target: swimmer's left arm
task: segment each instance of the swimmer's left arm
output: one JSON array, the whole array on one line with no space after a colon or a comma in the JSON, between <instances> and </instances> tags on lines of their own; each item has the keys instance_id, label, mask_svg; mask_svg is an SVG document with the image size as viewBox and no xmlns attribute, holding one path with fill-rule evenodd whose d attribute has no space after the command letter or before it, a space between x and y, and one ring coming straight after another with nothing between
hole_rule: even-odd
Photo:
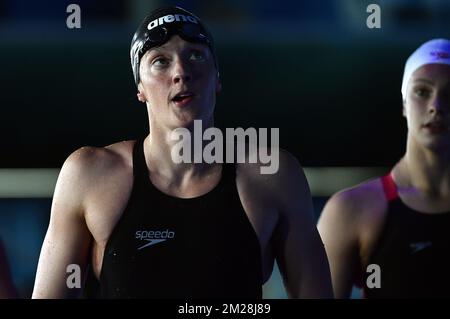
<instances>
[{"instance_id":1,"label":"swimmer's left arm","mask_svg":"<svg viewBox=\"0 0 450 319\"><path fill-rule=\"evenodd\" d=\"M316 226L313 210L313 206L308 184L302 168L294 156L284 151L280 155L280 164L279 171L272 177L276 187L275 197L279 212L279 219L274 236L274 247L277 260L289 298L333 298L333 294L329 266L325 250Z\"/></svg>"}]
</instances>

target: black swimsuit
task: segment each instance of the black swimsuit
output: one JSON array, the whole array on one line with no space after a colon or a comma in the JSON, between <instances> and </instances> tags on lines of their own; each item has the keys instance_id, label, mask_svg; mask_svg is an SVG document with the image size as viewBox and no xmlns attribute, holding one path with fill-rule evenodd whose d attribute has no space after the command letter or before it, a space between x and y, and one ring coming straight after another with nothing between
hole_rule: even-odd
<instances>
[{"instance_id":1,"label":"black swimsuit","mask_svg":"<svg viewBox=\"0 0 450 319\"><path fill-rule=\"evenodd\" d=\"M222 177L217 186L207 194L195 198L185 199L170 196L158 190L150 180L143 150L143 141L137 141L133 151L133 166L134 182L129 201L119 221L113 230L105 248L100 279L100 297L105 298L262 298L262 273L260 245L256 234L241 204L236 186L235 165L223 164L222 169Z\"/></svg>"}]
</instances>

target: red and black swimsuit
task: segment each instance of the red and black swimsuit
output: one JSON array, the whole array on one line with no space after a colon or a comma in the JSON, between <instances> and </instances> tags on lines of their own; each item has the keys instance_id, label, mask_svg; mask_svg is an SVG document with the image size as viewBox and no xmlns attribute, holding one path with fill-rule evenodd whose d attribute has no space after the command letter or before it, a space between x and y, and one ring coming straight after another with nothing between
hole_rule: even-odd
<instances>
[{"instance_id":1,"label":"red and black swimsuit","mask_svg":"<svg viewBox=\"0 0 450 319\"><path fill-rule=\"evenodd\" d=\"M366 298L417 298L450 297L450 212L446 213L430 214L420 212L406 206L398 195L396 186L390 173L381 179L388 204L388 209L384 226L375 249L369 259L369 264L376 264L380 266L381 276L381 288L368 288L364 279L364 293Z\"/></svg>"}]
</instances>

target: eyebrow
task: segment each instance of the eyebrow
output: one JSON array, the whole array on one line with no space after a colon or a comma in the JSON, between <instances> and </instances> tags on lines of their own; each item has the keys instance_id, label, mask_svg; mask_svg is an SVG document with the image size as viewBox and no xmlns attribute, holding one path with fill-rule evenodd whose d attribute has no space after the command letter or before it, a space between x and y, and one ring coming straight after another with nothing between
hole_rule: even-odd
<instances>
[{"instance_id":1,"label":"eyebrow","mask_svg":"<svg viewBox=\"0 0 450 319\"><path fill-rule=\"evenodd\" d=\"M435 83L432 80L424 78L418 78L413 80L415 81L413 82L425 82L432 85Z\"/></svg>"},{"instance_id":2,"label":"eyebrow","mask_svg":"<svg viewBox=\"0 0 450 319\"><path fill-rule=\"evenodd\" d=\"M161 47L154 47L147 51L144 55L145 59L148 59L153 56L158 54L159 53L163 52L163 48L162 50Z\"/></svg>"},{"instance_id":3,"label":"eyebrow","mask_svg":"<svg viewBox=\"0 0 450 319\"><path fill-rule=\"evenodd\" d=\"M151 53L151 51L155 51L160 52L165 50L166 48L165 49L164 45L160 46L154 47L149 50Z\"/></svg>"}]
</instances>

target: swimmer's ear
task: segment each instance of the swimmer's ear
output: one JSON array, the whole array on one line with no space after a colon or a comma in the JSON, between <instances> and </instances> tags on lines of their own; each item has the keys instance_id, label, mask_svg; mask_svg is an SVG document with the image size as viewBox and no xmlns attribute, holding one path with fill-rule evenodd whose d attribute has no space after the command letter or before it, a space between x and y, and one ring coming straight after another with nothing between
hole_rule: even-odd
<instances>
[{"instance_id":1,"label":"swimmer's ear","mask_svg":"<svg viewBox=\"0 0 450 319\"><path fill-rule=\"evenodd\" d=\"M222 84L220 79L220 75L218 71L216 77L216 94L220 93L222 90Z\"/></svg>"},{"instance_id":2,"label":"swimmer's ear","mask_svg":"<svg viewBox=\"0 0 450 319\"><path fill-rule=\"evenodd\" d=\"M138 88L138 90L137 97L139 101L145 103L147 100L144 93L143 92L142 88L141 83L139 83Z\"/></svg>"}]
</instances>

